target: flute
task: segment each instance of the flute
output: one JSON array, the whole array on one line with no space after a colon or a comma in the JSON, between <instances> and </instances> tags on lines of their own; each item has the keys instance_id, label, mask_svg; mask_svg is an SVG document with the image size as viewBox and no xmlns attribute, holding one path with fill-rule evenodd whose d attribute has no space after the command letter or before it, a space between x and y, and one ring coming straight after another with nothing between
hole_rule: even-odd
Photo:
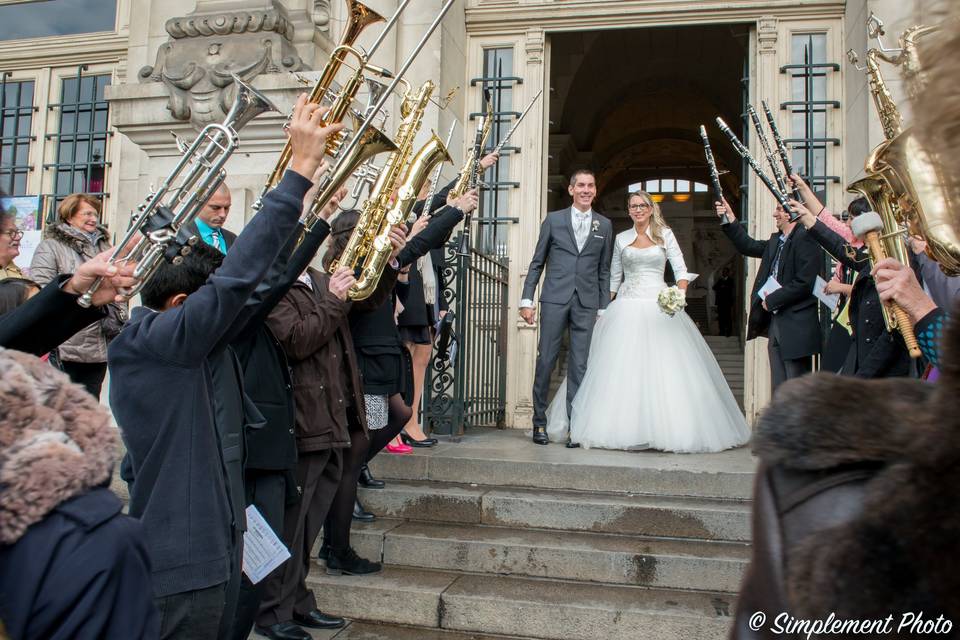
<instances>
[{"instance_id":1,"label":"flute","mask_svg":"<svg viewBox=\"0 0 960 640\"><path fill-rule=\"evenodd\" d=\"M722 204L724 200L722 188L719 181L719 174L709 141L705 127L700 124L700 134L703 142L706 160L708 165L711 181L714 193L715 201ZM722 224L729 224L728 216L724 214L722 220Z\"/></svg>"},{"instance_id":2,"label":"flute","mask_svg":"<svg viewBox=\"0 0 960 640\"><path fill-rule=\"evenodd\" d=\"M511 128L505 135L492 152L499 154L505 144L512 136L517 129L522 120L523 120L532 107L542 94L543 90L541 89L531 101L520 115Z\"/></svg>"},{"instance_id":3,"label":"flute","mask_svg":"<svg viewBox=\"0 0 960 640\"><path fill-rule=\"evenodd\" d=\"M757 176L763 183L790 217L791 222L796 221L799 217L790 207L785 194L782 193L768 176L764 174L762 169L758 164L749 151L721 118L717 116L716 121L721 131L728 137L740 156L746 160Z\"/></svg>"}]
</instances>

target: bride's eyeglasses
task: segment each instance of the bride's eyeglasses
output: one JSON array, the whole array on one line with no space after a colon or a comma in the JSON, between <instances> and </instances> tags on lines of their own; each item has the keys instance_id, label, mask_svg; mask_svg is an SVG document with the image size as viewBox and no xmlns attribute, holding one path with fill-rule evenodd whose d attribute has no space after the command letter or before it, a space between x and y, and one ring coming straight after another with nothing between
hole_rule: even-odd
<instances>
[{"instance_id":1,"label":"bride's eyeglasses","mask_svg":"<svg viewBox=\"0 0 960 640\"><path fill-rule=\"evenodd\" d=\"M636 211L650 209L652 205L645 203L639 203L635 204L631 204L627 206L629 210L638 210Z\"/></svg>"}]
</instances>

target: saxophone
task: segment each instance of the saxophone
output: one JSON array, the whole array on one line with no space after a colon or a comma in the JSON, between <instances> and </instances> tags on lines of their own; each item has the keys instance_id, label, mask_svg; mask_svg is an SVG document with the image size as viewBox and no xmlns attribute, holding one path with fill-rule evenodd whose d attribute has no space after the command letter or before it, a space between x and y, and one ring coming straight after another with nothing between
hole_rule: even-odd
<instances>
[{"instance_id":1,"label":"saxophone","mask_svg":"<svg viewBox=\"0 0 960 640\"><path fill-rule=\"evenodd\" d=\"M389 238L390 229L405 220L423 183L436 163L450 158L445 146L434 133L428 143L415 154L413 145L435 86L431 81L426 81L414 95L406 93L401 104L400 112L403 117L395 138L397 148L389 156L361 209L357 224L339 258L330 265L331 273L343 266L360 272L358 279L348 292L349 299L357 301L368 298L376 288L388 261L392 248Z\"/></svg>"}]
</instances>

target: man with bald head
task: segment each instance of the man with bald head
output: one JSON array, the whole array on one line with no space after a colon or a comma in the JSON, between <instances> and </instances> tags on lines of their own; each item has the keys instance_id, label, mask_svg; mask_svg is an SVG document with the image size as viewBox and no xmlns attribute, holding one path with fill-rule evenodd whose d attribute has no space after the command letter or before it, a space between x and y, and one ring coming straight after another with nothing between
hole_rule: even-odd
<instances>
[{"instance_id":1,"label":"man with bald head","mask_svg":"<svg viewBox=\"0 0 960 640\"><path fill-rule=\"evenodd\" d=\"M210 198L201 210L195 220L191 225L193 231L207 244L216 248L225 254L232 245L237 235L222 228L229 214L231 203L231 195L226 183L222 183L218 189Z\"/></svg>"}]
</instances>

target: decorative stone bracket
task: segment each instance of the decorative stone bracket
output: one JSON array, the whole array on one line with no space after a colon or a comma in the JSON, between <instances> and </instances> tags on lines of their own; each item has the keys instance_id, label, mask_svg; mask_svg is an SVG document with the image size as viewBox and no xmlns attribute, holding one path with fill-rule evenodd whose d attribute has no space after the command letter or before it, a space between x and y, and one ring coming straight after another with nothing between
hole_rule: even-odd
<instances>
[{"instance_id":1,"label":"decorative stone bracket","mask_svg":"<svg viewBox=\"0 0 960 640\"><path fill-rule=\"evenodd\" d=\"M164 27L172 39L158 49L155 65L143 67L138 74L141 83L162 82L169 92L168 109L175 119L189 122L198 129L212 122L222 121L233 97L231 74L235 73L247 82L260 74L301 70L306 66L294 45L295 29L285 7L277 0L232 2L233 9L205 10L224 6L222 0L199 0L195 11L189 15L168 20Z\"/></svg>"}]
</instances>

